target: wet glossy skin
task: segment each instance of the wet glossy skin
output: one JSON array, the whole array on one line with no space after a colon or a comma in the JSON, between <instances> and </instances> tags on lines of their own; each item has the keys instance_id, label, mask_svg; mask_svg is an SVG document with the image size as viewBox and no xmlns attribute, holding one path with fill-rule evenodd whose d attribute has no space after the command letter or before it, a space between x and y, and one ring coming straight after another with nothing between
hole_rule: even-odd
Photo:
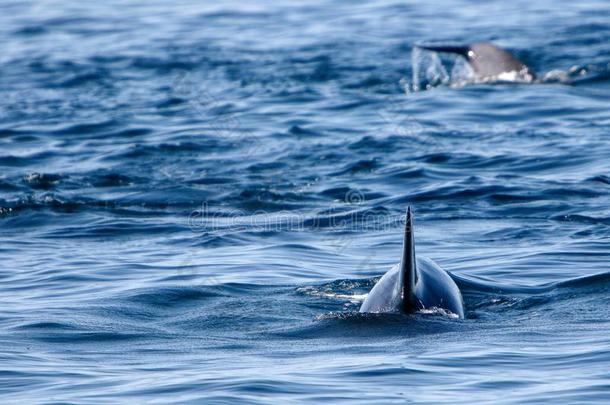
<instances>
[{"instance_id":1,"label":"wet glossy skin","mask_svg":"<svg viewBox=\"0 0 610 405\"><path fill-rule=\"evenodd\" d=\"M437 308L447 310L461 318L464 318L464 308L462 296L456 284L447 273L431 260L426 258L417 258L417 281L407 305L407 312L414 312L418 310ZM383 276L373 288L361 306L360 312L398 312L404 310L402 289L399 280L400 266L396 265Z\"/></svg>"},{"instance_id":2,"label":"wet glossy skin","mask_svg":"<svg viewBox=\"0 0 610 405\"><path fill-rule=\"evenodd\" d=\"M496 77L508 72L518 72L524 75L529 75L533 81L534 76L527 66L520 61L510 53L490 43L475 43L470 46L466 56L470 64L478 76L485 77Z\"/></svg>"}]
</instances>

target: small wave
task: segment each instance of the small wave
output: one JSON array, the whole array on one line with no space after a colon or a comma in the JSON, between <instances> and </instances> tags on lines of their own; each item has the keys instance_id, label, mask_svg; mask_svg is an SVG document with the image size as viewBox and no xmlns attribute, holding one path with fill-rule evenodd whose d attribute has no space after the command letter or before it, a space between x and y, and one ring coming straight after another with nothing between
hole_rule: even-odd
<instances>
[{"instance_id":1,"label":"small wave","mask_svg":"<svg viewBox=\"0 0 610 405\"><path fill-rule=\"evenodd\" d=\"M19 167L25 167L51 159L57 156L56 152L52 151L44 151L22 156L18 156L10 155L0 156L0 166Z\"/></svg>"},{"instance_id":2,"label":"small wave","mask_svg":"<svg viewBox=\"0 0 610 405\"><path fill-rule=\"evenodd\" d=\"M54 134L61 135L91 135L98 134L107 133L120 126L119 122L114 120L108 120L104 121L69 125L60 128L53 131Z\"/></svg>"},{"instance_id":3,"label":"small wave","mask_svg":"<svg viewBox=\"0 0 610 405\"><path fill-rule=\"evenodd\" d=\"M504 311L511 310L528 311L538 306L556 304L561 301L572 300L579 296L597 297L610 289L610 272L594 275L530 286L502 284L478 277L467 277L450 274L462 292L467 309L471 311ZM476 318L478 314L470 312L467 316L471 318Z\"/></svg>"},{"instance_id":4,"label":"small wave","mask_svg":"<svg viewBox=\"0 0 610 405\"><path fill-rule=\"evenodd\" d=\"M34 322L22 324L15 327L15 329L22 330L79 330L76 326L72 324L63 322L47 321L38 321Z\"/></svg>"},{"instance_id":5,"label":"small wave","mask_svg":"<svg viewBox=\"0 0 610 405\"><path fill-rule=\"evenodd\" d=\"M94 187L116 187L132 185L134 181L133 179L125 175L118 173L106 173L92 176L88 179Z\"/></svg>"},{"instance_id":6,"label":"small wave","mask_svg":"<svg viewBox=\"0 0 610 405\"><path fill-rule=\"evenodd\" d=\"M606 225L610 224L610 217L604 217L602 218L576 214L570 214L566 215L561 215L552 217L553 220L569 222L576 222L588 224L597 224Z\"/></svg>"},{"instance_id":7,"label":"small wave","mask_svg":"<svg viewBox=\"0 0 610 405\"><path fill-rule=\"evenodd\" d=\"M33 172L29 173L23 177L23 181L32 188L37 189L42 189L47 190L52 188L62 179L61 175L57 174L41 173Z\"/></svg>"},{"instance_id":8,"label":"small wave","mask_svg":"<svg viewBox=\"0 0 610 405\"><path fill-rule=\"evenodd\" d=\"M591 64L580 66L576 65L566 70L555 69L545 73L540 82L547 83L552 83L556 82L573 85L580 85L610 80L610 65L598 65Z\"/></svg>"},{"instance_id":9,"label":"small wave","mask_svg":"<svg viewBox=\"0 0 610 405\"><path fill-rule=\"evenodd\" d=\"M321 135L320 133L314 130L297 125L292 125L294 126L291 126L288 132L292 135L294 135L300 137L316 137Z\"/></svg>"},{"instance_id":10,"label":"small wave","mask_svg":"<svg viewBox=\"0 0 610 405\"><path fill-rule=\"evenodd\" d=\"M602 290L607 290L610 286L610 272L605 273L601 273L588 276L580 277L569 280L561 281L556 283L556 287L563 288L590 288Z\"/></svg>"},{"instance_id":11,"label":"small wave","mask_svg":"<svg viewBox=\"0 0 610 405\"><path fill-rule=\"evenodd\" d=\"M114 161L123 161L126 159L134 159L146 157L153 157L164 156L168 154L193 153L206 151L210 152L221 147L221 144L215 140L209 139L210 140L193 142L190 141L166 142L158 144L134 144L125 149L108 156L104 159Z\"/></svg>"},{"instance_id":12,"label":"small wave","mask_svg":"<svg viewBox=\"0 0 610 405\"><path fill-rule=\"evenodd\" d=\"M610 176L603 175L600 175L589 178L588 180L592 182L597 182L605 184L610 185Z\"/></svg>"},{"instance_id":13,"label":"small wave","mask_svg":"<svg viewBox=\"0 0 610 405\"><path fill-rule=\"evenodd\" d=\"M167 73L173 71L191 71L201 64L199 60L174 57L173 55L168 55L168 57L140 56L133 56L130 61L130 66L138 70L153 70L162 73Z\"/></svg>"},{"instance_id":14,"label":"small wave","mask_svg":"<svg viewBox=\"0 0 610 405\"><path fill-rule=\"evenodd\" d=\"M150 289L133 293L123 299L128 302L141 304L158 307L166 307L166 308L178 306L195 305L196 302L220 296L222 287L220 284L218 288L210 287L170 287Z\"/></svg>"},{"instance_id":15,"label":"small wave","mask_svg":"<svg viewBox=\"0 0 610 405\"><path fill-rule=\"evenodd\" d=\"M366 172L372 172L381 167L381 164L377 158L373 158L367 159L360 160L354 163L351 163L347 165L341 170L332 175L342 175L349 174L353 175L357 173Z\"/></svg>"}]
</instances>

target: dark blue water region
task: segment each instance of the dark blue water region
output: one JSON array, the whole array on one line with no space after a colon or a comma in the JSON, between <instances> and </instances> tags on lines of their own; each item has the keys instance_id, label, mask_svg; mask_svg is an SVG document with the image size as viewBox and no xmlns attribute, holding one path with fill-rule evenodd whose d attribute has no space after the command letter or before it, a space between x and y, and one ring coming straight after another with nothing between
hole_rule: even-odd
<instances>
[{"instance_id":1,"label":"dark blue water region","mask_svg":"<svg viewBox=\"0 0 610 405\"><path fill-rule=\"evenodd\" d=\"M0 397L3 403L319 403L327 400L345 403L606 403L610 394L610 301L610 106L610 8L606 2L446 2L425 4L382 0L347 3L319 0L302 5L291 2L122 2L8 1L0 3ZM414 208L417 254L432 258L453 276L465 299L465 320L432 311L414 314L358 314L359 306L378 278L399 261L406 206ZM490 41L509 50L537 73L536 82L475 81L462 58L413 50L416 43Z\"/></svg>"}]
</instances>

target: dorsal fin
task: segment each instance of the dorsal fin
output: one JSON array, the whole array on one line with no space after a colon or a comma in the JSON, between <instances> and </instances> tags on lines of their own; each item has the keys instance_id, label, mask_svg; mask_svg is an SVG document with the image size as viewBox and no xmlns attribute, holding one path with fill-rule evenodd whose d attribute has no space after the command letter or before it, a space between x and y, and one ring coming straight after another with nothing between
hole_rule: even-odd
<instances>
[{"instance_id":1,"label":"dorsal fin","mask_svg":"<svg viewBox=\"0 0 610 405\"><path fill-rule=\"evenodd\" d=\"M440 45L433 45L417 44L416 47L427 50L437 52L445 53L449 53L461 55L467 58L470 47L468 46L462 46Z\"/></svg>"},{"instance_id":2,"label":"dorsal fin","mask_svg":"<svg viewBox=\"0 0 610 405\"><path fill-rule=\"evenodd\" d=\"M414 240L413 221L411 207L408 207L406 214L404 238L402 256L400 266L400 281L402 288L402 308L405 312L409 312L413 310L414 295L413 293L418 277L417 272Z\"/></svg>"}]
</instances>

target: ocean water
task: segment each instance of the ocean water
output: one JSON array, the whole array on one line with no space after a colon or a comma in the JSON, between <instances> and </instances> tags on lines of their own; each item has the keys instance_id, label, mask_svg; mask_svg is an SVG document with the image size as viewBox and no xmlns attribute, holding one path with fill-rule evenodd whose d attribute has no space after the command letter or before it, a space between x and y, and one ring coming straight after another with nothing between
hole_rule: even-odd
<instances>
[{"instance_id":1,"label":"ocean water","mask_svg":"<svg viewBox=\"0 0 610 405\"><path fill-rule=\"evenodd\" d=\"M264 2L126 1L86 2L4 0L0 4L0 402L5 403L342 403L607 403L610 398L610 5L604 1L544 1L441 2L357 1ZM465 296L466 320L437 313L360 315L357 308L377 279L400 259L403 215L409 204L414 210L418 255L430 257L452 274ZM476 83L456 58L413 50L414 43L492 41L512 51L537 72L535 83Z\"/></svg>"}]
</instances>

